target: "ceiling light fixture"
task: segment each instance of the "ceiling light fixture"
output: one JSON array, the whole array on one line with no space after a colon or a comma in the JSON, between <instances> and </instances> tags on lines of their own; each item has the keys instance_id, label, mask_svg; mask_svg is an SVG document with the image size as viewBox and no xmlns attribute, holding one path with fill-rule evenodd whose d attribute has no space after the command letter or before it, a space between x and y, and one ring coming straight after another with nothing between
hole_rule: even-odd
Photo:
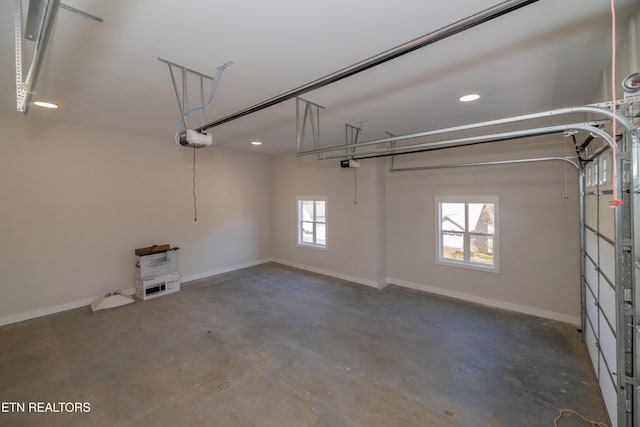
<instances>
[{"instance_id":1,"label":"ceiling light fixture","mask_svg":"<svg viewBox=\"0 0 640 427\"><path fill-rule=\"evenodd\" d=\"M476 100L480 98L480 95L476 94L468 94L459 98L459 101L462 102L471 102Z\"/></svg>"},{"instance_id":2,"label":"ceiling light fixture","mask_svg":"<svg viewBox=\"0 0 640 427\"><path fill-rule=\"evenodd\" d=\"M56 109L59 107L56 104L47 102L40 101L36 101L35 100L34 105L45 108L52 109Z\"/></svg>"},{"instance_id":3,"label":"ceiling light fixture","mask_svg":"<svg viewBox=\"0 0 640 427\"><path fill-rule=\"evenodd\" d=\"M251 144L255 146L263 145L262 144L262 142L258 141L252 141Z\"/></svg>"}]
</instances>

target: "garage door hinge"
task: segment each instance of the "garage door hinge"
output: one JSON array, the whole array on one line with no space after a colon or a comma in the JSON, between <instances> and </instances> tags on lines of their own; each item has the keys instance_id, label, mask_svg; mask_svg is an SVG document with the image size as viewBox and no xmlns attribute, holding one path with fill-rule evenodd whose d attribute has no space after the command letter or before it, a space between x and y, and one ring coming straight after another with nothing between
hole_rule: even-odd
<instances>
[{"instance_id":1,"label":"garage door hinge","mask_svg":"<svg viewBox=\"0 0 640 427\"><path fill-rule=\"evenodd\" d=\"M626 302L632 302L632 290L630 289L624 289L624 298Z\"/></svg>"},{"instance_id":2,"label":"garage door hinge","mask_svg":"<svg viewBox=\"0 0 640 427\"><path fill-rule=\"evenodd\" d=\"M625 409L627 413L630 413L631 411L631 402L630 400L626 400L625 403Z\"/></svg>"}]
</instances>

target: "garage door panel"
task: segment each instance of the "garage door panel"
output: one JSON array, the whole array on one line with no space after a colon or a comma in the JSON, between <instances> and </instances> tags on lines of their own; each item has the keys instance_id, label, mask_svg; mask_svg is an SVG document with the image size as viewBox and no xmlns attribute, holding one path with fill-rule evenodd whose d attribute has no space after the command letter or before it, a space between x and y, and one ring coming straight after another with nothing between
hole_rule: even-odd
<instances>
[{"instance_id":1,"label":"garage door panel","mask_svg":"<svg viewBox=\"0 0 640 427\"><path fill-rule=\"evenodd\" d=\"M598 227L597 221L598 221L597 213L598 203L597 197L594 195L586 195L585 198L585 224L593 229L597 229Z\"/></svg>"},{"instance_id":2,"label":"garage door panel","mask_svg":"<svg viewBox=\"0 0 640 427\"><path fill-rule=\"evenodd\" d=\"M612 367L605 362L606 359L601 355L600 360L600 377L598 380L598 384L603 384L607 382L615 388L617 380L617 375L613 371L615 367Z\"/></svg>"},{"instance_id":3,"label":"garage door panel","mask_svg":"<svg viewBox=\"0 0 640 427\"><path fill-rule=\"evenodd\" d=\"M587 286L591 289L591 291L594 295L598 294L597 290L598 286L598 274L595 265L588 258L585 263L585 277L587 282Z\"/></svg>"},{"instance_id":4,"label":"garage door panel","mask_svg":"<svg viewBox=\"0 0 640 427\"><path fill-rule=\"evenodd\" d=\"M599 199L599 229L600 233L610 239L610 240L614 240L615 235L614 228L614 219L615 209L609 208L609 202L613 197L610 195L602 195Z\"/></svg>"},{"instance_id":5,"label":"garage door panel","mask_svg":"<svg viewBox=\"0 0 640 427\"><path fill-rule=\"evenodd\" d=\"M600 239L600 268L605 275L611 282L615 282L615 250L613 245L603 239Z\"/></svg>"},{"instance_id":6,"label":"garage door panel","mask_svg":"<svg viewBox=\"0 0 640 427\"><path fill-rule=\"evenodd\" d=\"M591 325L588 321L586 327L585 339L590 357L596 376L598 376L599 368L599 355L596 343L595 333L594 332Z\"/></svg>"},{"instance_id":7,"label":"garage door panel","mask_svg":"<svg viewBox=\"0 0 640 427\"><path fill-rule=\"evenodd\" d=\"M608 375L603 374L599 380L601 390L602 394L609 417L611 421L611 426L617 426L617 396L616 389L610 379Z\"/></svg>"},{"instance_id":8,"label":"garage door panel","mask_svg":"<svg viewBox=\"0 0 640 427\"><path fill-rule=\"evenodd\" d=\"M607 152L594 159L585 169L584 224L584 280L586 284L584 306L586 321L584 336L587 349L596 373L609 418L610 426L618 426L618 390L616 370L618 369L618 334L617 330L618 300L614 284L616 279L615 222L616 209L611 209L609 203L612 199L611 154ZM636 225L640 230L640 216L636 216Z\"/></svg>"},{"instance_id":9,"label":"garage door panel","mask_svg":"<svg viewBox=\"0 0 640 427\"><path fill-rule=\"evenodd\" d=\"M594 232L590 230L586 230L585 233L586 252L597 264L598 260L598 245L597 247L598 240L597 236Z\"/></svg>"},{"instance_id":10,"label":"garage door panel","mask_svg":"<svg viewBox=\"0 0 640 427\"><path fill-rule=\"evenodd\" d=\"M603 357L607 365L610 373L616 371L616 340L614 335L612 331L609 326L604 323L602 323L600 327L600 349ZM603 377L602 373L605 371L601 370L601 374Z\"/></svg>"},{"instance_id":11,"label":"garage door panel","mask_svg":"<svg viewBox=\"0 0 640 427\"><path fill-rule=\"evenodd\" d=\"M596 333L597 333L598 321L598 309L596 305L595 300L593 296L590 292L586 292L586 311L589 318L594 328Z\"/></svg>"}]
</instances>

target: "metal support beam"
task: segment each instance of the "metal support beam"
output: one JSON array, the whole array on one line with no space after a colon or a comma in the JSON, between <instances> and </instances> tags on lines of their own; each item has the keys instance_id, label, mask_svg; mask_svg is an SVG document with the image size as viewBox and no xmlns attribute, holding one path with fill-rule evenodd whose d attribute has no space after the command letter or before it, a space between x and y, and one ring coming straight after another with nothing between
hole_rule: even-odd
<instances>
[{"instance_id":1,"label":"metal support beam","mask_svg":"<svg viewBox=\"0 0 640 427\"><path fill-rule=\"evenodd\" d=\"M40 28L37 32L37 39L33 59L25 81L21 84L24 95L18 101L17 110L26 114L33 95L33 91L36 85L45 52L57 13L59 4L59 0L48 0L44 12L44 17L40 24ZM21 62L21 54L16 49L16 73L18 68L18 54Z\"/></svg>"},{"instance_id":2,"label":"metal support beam","mask_svg":"<svg viewBox=\"0 0 640 427\"><path fill-rule=\"evenodd\" d=\"M618 413L618 425L623 426L635 426L634 417L637 422L637 397L635 397L637 384L637 373L634 368L634 352L636 351L634 319L635 313L633 301L628 301L625 296L634 294L634 260L632 247L627 247L633 240L633 205L631 187L631 167L628 154L631 149L630 138L625 134L619 148L618 157L612 160L617 162L619 172L616 177L617 195L623 200L623 204L615 208L615 279L617 318L617 355Z\"/></svg>"},{"instance_id":3,"label":"metal support beam","mask_svg":"<svg viewBox=\"0 0 640 427\"><path fill-rule=\"evenodd\" d=\"M193 74L212 80L215 78L213 77L208 75L184 66L180 64L176 63L160 57L156 58L161 62L183 69ZM229 64L230 60L226 63Z\"/></svg>"},{"instance_id":4,"label":"metal support beam","mask_svg":"<svg viewBox=\"0 0 640 427\"><path fill-rule=\"evenodd\" d=\"M320 109L324 109L325 107L302 98L297 97L296 100L296 136L297 152L304 146L307 120L310 123L312 130L313 145L315 149L319 148L320 140ZM302 122L300 119L300 104L304 102L304 112Z\"/></svg>"},{"instance_id":5,"label":"metal support beam","mask_svg":"<svg viewBox=\"0 0 640 427\"><path fill-rule=\"evenodd\" d=\"M22 0L15 0L15 56L16 91L16 111L23 112L24 100L26 93L23 86L22 73L23 68L22 61Z\"/></svg>"},{"instance_id":6,"label":"metal support beam","mask_svg":"<svg viewBox=\"0 0 640 427\"><path fill-rule=\"evenodd\" d=\"M628 171L631 181L630 185L632 202L629 215L635 220L631 223L633 240L633 266L630 272L632 275L632 288L629 300L633 309L633 317L635 321L635 325L631 325L634 343L631 349L632 353L634 378L633 390L634 420L635 425L640 425L640 287L638 283L640 279L640 227L636 221L636 213L640 214L640 194L636 191L640 186L640 136L636 133L632 133L627 148L630 154L631 171ZM632 104L629 109L628 113L632 118L638 113Z\"/></svg>"},{"instance_id":7,"label":"metal support beam","mask_svg":"<svg viewBox=\"0 0 640 427\"><path fill-rule=\"evenodd\" d=\"M437 42L514 11L538 1L539 0L508 0L474 14L412 40L387 50L383 52L329 74L252 106L202 126L199 130L203 131L237 119L275 105L336 82L414 51Z\"/></svg>"},{"instance_id":8,"label":"metal support beam","mask_svg":"<svg viewBox=\"0 0 640 427\"><path fill-rule=\"evenodd\" d=\"M386 143L394 141L400 141L410 139L433 136L442 134L506 124L536 119L579 113L593 113L602 115L612 120L613 116L611 111L601 107L589 106L579 106L577 107L570 107L513 117L464 125L422 132L406 135L379 139L352 144L348 144L321 148L322 149L300 152L296 153L297 156L301 156L341 150L345 149ZM629 131L633 129L633 125L625 116L617 115L616 119L622 129ZM592 121L587 123L597 123Z\"/></svg>"},{"instance_id":9,"label":"metal support beam","mask_svg":"<svg viewBox=\"0 0 640 427\"><path fill-rule=\"evenodd\" d=\"M48 0L28 0L27 18L25 27L24 38L30 41L37 41L39 35L45 18Z\"/></svg>"},{"instance_id":10,"label":"metal support beam","mask_svg":"<svg viewBox=\"0 0 640 427\"><path fill-rule=\"evenodd\" d=\"M181 127L185 130L189 128L187 121L188 114L198 110L202 110L202 121L204 124L205 115L204 110L213 100L216 88L225 69L233 64L233 60L229 60L219 66L214 77L208 75L176 63L163 58L157 57L159 61L167 64L179 109L180 110L181 120L178 126L177 132L179 132ZM200 97L201 104L197 107L188 110L188 75L194 75L199 79ZM205 102L204 83L205 79L212 82L208 101ZM181 93L178 87L174 73L174 68L177 68L181 74Z\"/></svg>"},{"instance_id":11,"label":"metal support beam","mask_svg":"<svg viewBox=\"0 0 640 427\"><path fill-rule=\"evenodd\" d=\"M172 65L168 64L170 75L177 101L180 112L183 122L184 127L186 128L187 126L187 122L184 107L180 97L175 78L173 71ZM183 77L184 80L184 74L182 77ZM184 83L183 86L184 88Z\"/></svg>"},{"instance_id":12,"label":"metal support beam","mask_svg":"<svg viewBox=\"0 0 640 427\"><path fill-rule=\"evenodd\" d=\"M592 133L600 137L611 147L613 143L613 138L604 131L594 126L592 121L585 123L578 123L563 125L529 129L486 135L437 141L408 145L381 150L362 153L349 156L357 159L361 159L409 153L417 150L426 151L442 148L450 148L489 142L503 141L535 136L539 136L559 133L563 133L566 131L581 130ZM323 160L346 158L344 154L320 157ZM394 140L386 141L390 138L385 138L385 142L390 142ZM395 138L406 138L406 136Z\"/></svg>"},{"instance_id":13,"label":"metal support beam","mask_svg":"<svg viewBox=\"0 0 640 427\"><path fill-rule=\"evenodd\" d=\"M394 167L390 169L390 172L403 172L410 171L431 170L457 168L500 165L513 164L534 163L550 161L558 161L565 162L571 165L579 171L581 170L580 165L570 158L560 157L542 157L540 158L516 159L492 161L450 164L434 165L429 165L413 167L404 167L400 168Z\"/></svg>"},{"instance_id":14,"label":"metal support beam","mask_svg":"<svg viewBox=\"0 0 640 427\"><path fill-rule=\"evenodd\" d=\"M580 297L581 331L582 341L585 342L586 336L586 281L586 276L585 253L584 255L586 238L585 231L585 182L585 174L583 166L579 167L579 176L578 180L579 190L579 236L580 270Z\"/></svg>"},{"instance_id":15,"label":"metal support beam","mask_svg":"<svg viewBox=\"0 0 640 427\"><path fill-rule=\"evenodd\" d=\"M77 14L86 18L102 23L103 19L84 11L78 9L63 3L59 3L61 8Z\"/></svg>"},{"instance_id":16,"label":"metal support beam","mask_svg":"<svg viewBox=\"0 0 640 427\"><path fill-rule=\"evenodd\" d=\"M346 123L345 126L345 145L349 145L357 143L360 133L362 130L361 126L363 122L359 122L355 124L357 125L353 125ZM345 153L352 155L355 153L355 148L349 149L345 149Z\"/></svg>"},{"instance_id":17,"label":"metal support beam","mask_svg":"<svg viewBox=\"0 0 640 427\"><path fill-rule=\"evenodd\" d=\"M16 109L20 112L27 113L36 85L42 63L57 13L59 8L62 8L102 23L103 19L62 3L58 0L30 0L24 36L25 39L36 42L33 58L26 78L23 82L22 33L22 0L15 0L15 43L16 87Z\"/></svg>"}]
</instances>

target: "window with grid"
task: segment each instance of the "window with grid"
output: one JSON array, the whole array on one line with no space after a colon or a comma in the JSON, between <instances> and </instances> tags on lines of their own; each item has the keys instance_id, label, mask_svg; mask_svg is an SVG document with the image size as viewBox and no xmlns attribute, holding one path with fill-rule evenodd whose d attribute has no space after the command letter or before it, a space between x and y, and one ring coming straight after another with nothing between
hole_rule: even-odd
<instances>
[{"instance_id":1,"label":"window with grid","mask_svg":"<svg viewBox=\"0 0 640 427\"><path fill-rule=\"evenodd\" d=\"M326 199L322 198L298 198L298 244L301 245L322 248L326 248L327 244L326 203Z\"/></svg>"},{"instance_id":2,"label":"window with grid","mask_svg":"<svg viewBox=\"0 0 640 427\"><path fill-rule=\"evenodd\" d=\"M497 196L478 197L440 196L436 198L437 216L437 258L438 263L496 271L498 270L497 247L497 222L498 200Z\"/></svg>"}]
</instances>

